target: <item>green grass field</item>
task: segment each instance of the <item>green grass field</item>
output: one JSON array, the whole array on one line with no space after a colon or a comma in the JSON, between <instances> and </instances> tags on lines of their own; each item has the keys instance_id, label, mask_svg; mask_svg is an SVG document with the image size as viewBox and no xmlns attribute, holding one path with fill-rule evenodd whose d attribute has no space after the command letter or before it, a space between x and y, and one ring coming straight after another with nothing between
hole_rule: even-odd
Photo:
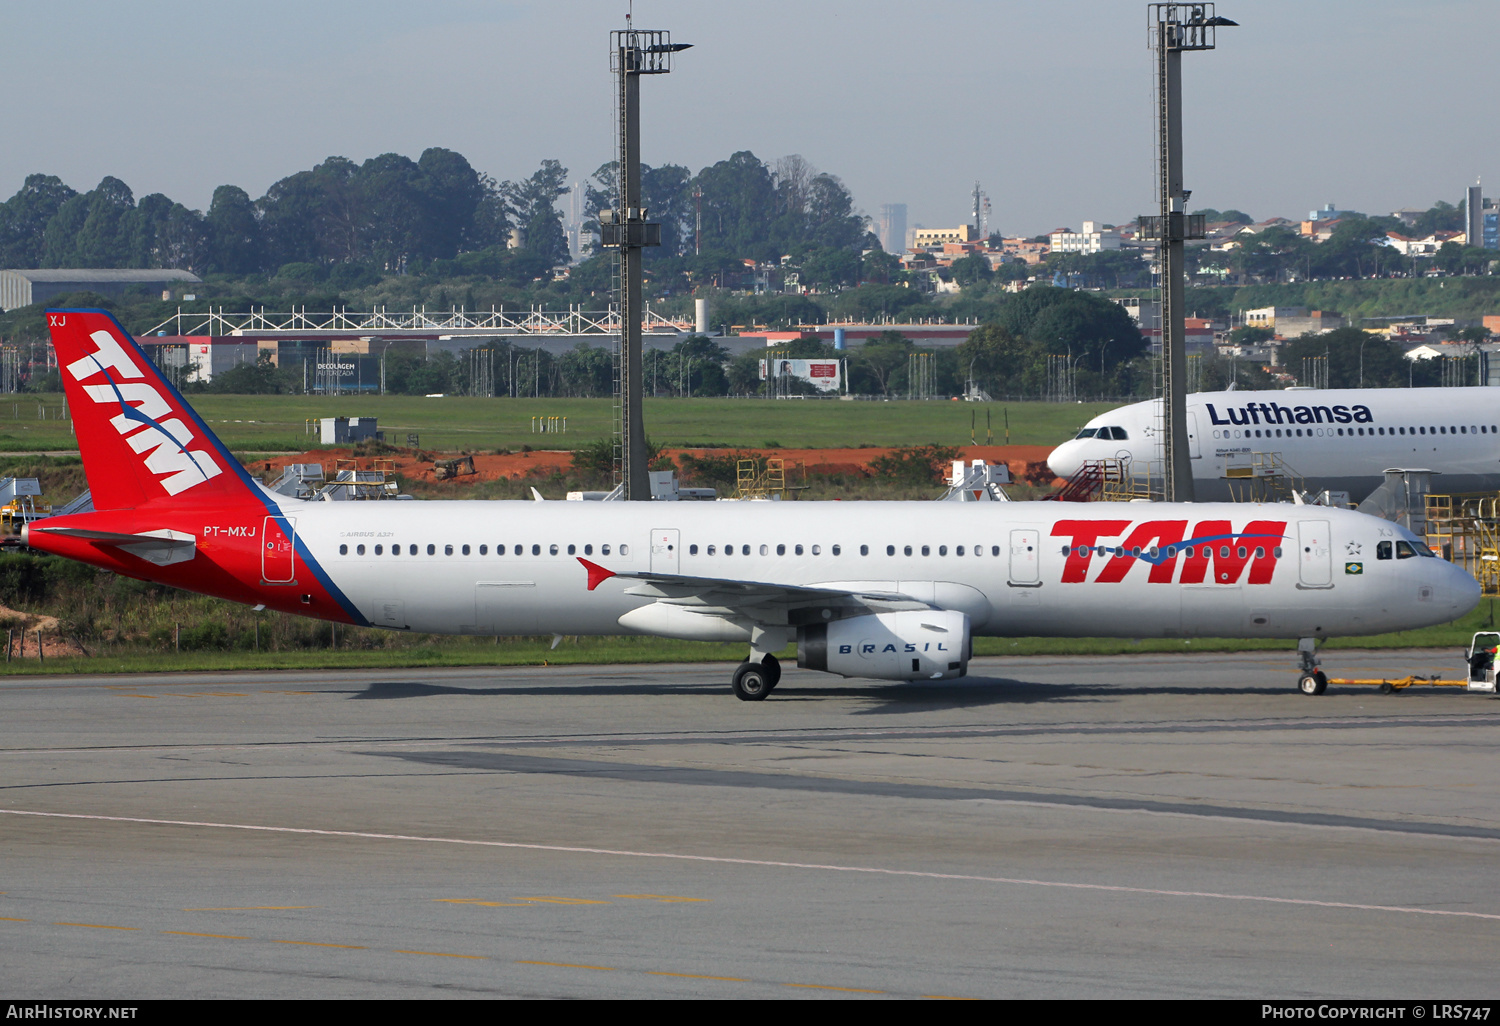
<instances>
[{"instance_id":1,"label":"green grass field","mask_svg":"<svg viewBox=\"0 0 1500 1026\"><path fill-rule=\"evenodd\" d=\"M991 403L806 400L726 399L648 399L644 405L648 437L665 446L710 445L741 447L841 448L929 444L968 445L971 435L982 445L991 431L995 444L1005 444L1007 414L1012 444L1056 444L1072 436L1086 420L1119 404ZM404 445L408 433L418 434L422 448L442 450L549 449L573 448L609 435L614 404L606 399L494 399L455 397L436 399L401 396L265 396L199 395L188 398L200 415L231 449L244 452L301 451L317 443L306 427L309 419L337 416L376 416L389 444ZM77 449L70 421L60 419L60 395L27 395L0 401L0 452L32 452ZM533 434L533 417L567 417L567 434Z\"/></svg>"}]
</instances>

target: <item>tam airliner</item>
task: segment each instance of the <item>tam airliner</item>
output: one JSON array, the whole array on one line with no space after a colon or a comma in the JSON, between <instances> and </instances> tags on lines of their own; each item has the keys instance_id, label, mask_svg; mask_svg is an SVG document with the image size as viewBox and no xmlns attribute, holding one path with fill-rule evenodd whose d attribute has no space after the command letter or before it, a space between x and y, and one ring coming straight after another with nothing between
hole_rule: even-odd
<instances>
[{"instance_id":1,"label":"tam airliner","mask_svg":"<svg viewBox=\"0 0 1500 1026\"><path fill-rule=\"evenodd\" d=\"M1251 466L1252 454L1274 452L1314 490L1345 491L1356 504L1381 485L1387 468L1426 469L1441 475L1434 487L1448 493L1500 490L1500 389L1483 387L1229 391L1187 395L1187 427L1195 496L1200 500L1232 499L1226 469ZM1162 463L1161 402L1158 398L1125 406L1090 419L1075 438L1055 448L1047 460L1052 472L1070 478L1089 460L1124 458L1141 464Z\"/></svg>"},{"instance_id":2,"label":"tam airliner","mask_svg":"<svg viewBox=\"0 0 1500 1026\"><path fill-rule=\"evenodd\" d=\"M1478 604L1478 584L1396 524L1344 510L1286 505L1097 503L1073 508L1054 503L792 502L640 503L465 501L331 503L295 500L269 491L248 474L113 318L102 311L60 310L47 314L95 510L31 523L22 538L30 547L143 579L283 612L387 630L479 635L622 634L745 643L749 656L733 673L732 690L742 700L764 699L782 673L776 654L795 642L798 666L849 676L902 681L953 679L966 674L973 636L1258 637L1300 639L1303 690L1322 691L1313 651L1318 638L1420 627L1452 620Z\"/></svg>"}]
</instances>

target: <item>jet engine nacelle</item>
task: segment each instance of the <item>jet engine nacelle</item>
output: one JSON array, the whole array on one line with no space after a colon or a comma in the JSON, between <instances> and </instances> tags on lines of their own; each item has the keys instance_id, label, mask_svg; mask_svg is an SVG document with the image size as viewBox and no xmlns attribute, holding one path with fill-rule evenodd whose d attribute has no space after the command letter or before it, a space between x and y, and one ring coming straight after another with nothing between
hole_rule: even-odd
<instances>
[{"instance_id":1,"label":"jet engine nacelle","mask_svg":"<svg viewBox=\"0 0 1500 1026\"><path fill-rule=\"evenodd\" d=\"M865 615L823 624L806 626L798 629L798 666L847 676L891 680L950 679L965 676L970 652L969 616L961 612L949 610L919 610Z\"/></svg>"}]
</instances>

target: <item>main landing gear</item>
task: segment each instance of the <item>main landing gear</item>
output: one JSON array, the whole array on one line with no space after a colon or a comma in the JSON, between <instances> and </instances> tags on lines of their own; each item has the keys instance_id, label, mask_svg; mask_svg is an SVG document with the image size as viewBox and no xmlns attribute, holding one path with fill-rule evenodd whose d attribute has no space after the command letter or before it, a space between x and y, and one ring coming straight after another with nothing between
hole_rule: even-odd
<instances>
[{"instance_id":1,"label":"main landing gear","mask_svg":"<svg viewBox=\"0 0 1500 1026\"><path fill-rule=\"evenodd\" d=\"M1298 689L1303 693L1310 696L1324 695L1328 685L1328 678L1319 668L1319 662L1315 655L1318 640L1314 638L1301 638L1298 644L1300 671L1297 683Z\"/></svg>"},{"instance_id":2,"label":"main landing gear","mask_svg":"<svg viewBox=\"0 0 1500 1026\"><path fill-rule=\"evenodd\" d=\"M732 678L731 687L736 697L743 701L760 701L765 699L779 682L781 671L779 660L773 655L766 654L759 662L745 662L739 665Z\"/></svg>"}]
</instances>

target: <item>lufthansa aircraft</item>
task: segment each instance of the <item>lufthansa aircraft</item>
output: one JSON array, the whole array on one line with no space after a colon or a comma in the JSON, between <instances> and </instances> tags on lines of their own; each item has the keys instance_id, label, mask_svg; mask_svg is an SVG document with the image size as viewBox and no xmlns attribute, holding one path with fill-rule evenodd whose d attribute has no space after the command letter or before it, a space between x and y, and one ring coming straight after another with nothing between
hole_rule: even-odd
<instances>
[{"instance_id":1,"label":"lufthansa aircraft","mask_svg":"<svg viewBox=\"0 0 1500 1026\"><path fill-rule=\"evenodd\" d=\"M1441 475L1435 486L1447 493L1500 490L1500 389L1481 387L1448 388L1237 391L1188 394L1187 422L1195 495L1200 501L1230 499L1227 468L1250 465L1253 453L1279 453L1289 467L1315 489L1345 491L1358 503L1382 483L1385 469L1428 469ZM1049 456L1049 466L1058 476L1071 477L1088 460L1122 457L1145 463L1162 461L1161 400L1149 400L1120 408L1091 419L1075 438L1057 447Z\"/></svg>"},{"instance_id":2,"label":"lufthansa aircraft","mask_svg":"<svg viewBox=\"0 0 1500 1026\"><path fill-rule=\"evenodd\" d=\"M1312 654L1317 638L1414 628L1449 621L1478 604L1478 584L1398 525L1349 511L1303 506L886 502L834 503L644 503L437 501L418 504L306 502L269 492L244 470L109 313L63 309L47 314L95 510L31 523L23 536L28 546L142 579L291 613L389 630L484 635L643 633L671 638L745 642L750 656L733 674L733 691L743 700L764 699L781 675L775 653L795 641L799 667L884 680L938 680L964 676L974 635L1165 637L1223 636L1301 639L1303 690L1317 694L1325 684Z\"/></svg>"}]
</instances>

